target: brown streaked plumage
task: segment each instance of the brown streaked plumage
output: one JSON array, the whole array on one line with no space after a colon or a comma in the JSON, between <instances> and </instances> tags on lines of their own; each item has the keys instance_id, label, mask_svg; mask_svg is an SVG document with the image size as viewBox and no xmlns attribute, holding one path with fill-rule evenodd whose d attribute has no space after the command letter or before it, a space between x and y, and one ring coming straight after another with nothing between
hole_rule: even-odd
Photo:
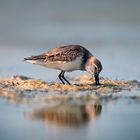
<instances>
[{"instance_id":1,"label":"brown streaked plumage","mask_svg":"<svg viewBox=\"0 0 140 140\"><path fill-rule=\"evenodd\" d=\"M64 77L64 73L66 72L70 72L76 70L85 70L90 73L93 74L94 74L96 83L97 86L99 83L99 74L102 69L102 66L100 61L96 58L85 48L79 45L67 45L69 46L64 46L56 48L53 49L49 51L36 56L32 56L28 58L25 58L24 60L30 63L41 65L46 67L56 69L61 70L61 73L59 74L59 78L64 85L66 81L69 85L71 83Z\"/></svg>"}]
</instances>

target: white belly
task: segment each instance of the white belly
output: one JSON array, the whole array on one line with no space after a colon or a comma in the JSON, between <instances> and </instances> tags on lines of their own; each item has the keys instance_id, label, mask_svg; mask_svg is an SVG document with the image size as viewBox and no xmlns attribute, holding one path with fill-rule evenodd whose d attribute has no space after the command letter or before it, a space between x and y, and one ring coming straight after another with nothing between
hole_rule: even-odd
<instances>
[{"instance_id":1,"label":"white belly","mask_svg":"<svg viewBox=\"0 0 140 140\"><path fill-rule=\"evenodd\" d=\"M72 71L76 70L80 70L81 68L82 60L81 62L81 57L78 57L78 58L72 61L68 62L64 61L65 62L60 61L48 62L47 64L47 61L44 65L43 63L43 66L50 68L61 70L69 72Z\"/></svg>"}]
</instances>

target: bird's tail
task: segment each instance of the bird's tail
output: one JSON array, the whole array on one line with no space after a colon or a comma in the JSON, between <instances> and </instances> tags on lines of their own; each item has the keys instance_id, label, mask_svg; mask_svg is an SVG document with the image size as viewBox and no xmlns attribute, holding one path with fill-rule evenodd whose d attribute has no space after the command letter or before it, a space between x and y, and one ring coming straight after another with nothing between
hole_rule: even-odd
<instances>
[{"instance_id":1,"label":"bird's tail","mask_svg":"<svg viewBox=\"0 0 140 140\"><path fill-rule=\"evenodd\" d=\"M37 63L42 62L46 60L46 56L44 55L36 55L38 56L33 56L25 58L24 57L24 61L31 63Z\"/></svg>"}]
</instances>

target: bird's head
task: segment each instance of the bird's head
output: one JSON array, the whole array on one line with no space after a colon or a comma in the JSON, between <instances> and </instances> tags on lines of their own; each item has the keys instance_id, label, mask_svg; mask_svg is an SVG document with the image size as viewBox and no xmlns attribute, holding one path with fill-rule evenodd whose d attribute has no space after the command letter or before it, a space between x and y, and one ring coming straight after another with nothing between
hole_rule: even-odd
<instances>
[{"instance_id":1,"label":"bird's head","mask_svg":"<svg viewBox=\"0 0 140 140\"><path fill-rule=\"evenodd\" d=\"M95 57L94 56L90 56L87 61L85 65L85 70L89 73L93 75L94 75L95 79L96 85L99 85L99 74L102 70L102 65L100 61Z\"/></svg>"}]
</instances>

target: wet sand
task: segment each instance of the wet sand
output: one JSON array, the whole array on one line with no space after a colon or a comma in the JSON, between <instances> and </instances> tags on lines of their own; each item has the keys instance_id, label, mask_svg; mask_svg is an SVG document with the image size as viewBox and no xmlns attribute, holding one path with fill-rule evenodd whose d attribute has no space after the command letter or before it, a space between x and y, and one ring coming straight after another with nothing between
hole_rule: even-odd
<instances>
[{"instance_id":1,"label":"wet sand","mask_svg":"<svg viewBox=\"0 0 140 140\"><path fill-rule=\"evenodd\" d=\"M137 88L139 89L140 88L140 84L139 82L135 80L131 81L125 81L113 80L101 78L100 81L100 85L98 86L95 85L95 79L87 75L81 75L81 76L73 78L69 78L73 84L74 85L64 85L60 83L48 83L44 81L23 76L15 76L7 78L0 78L0 87L1 87L0 91L0 95L12 100L19 101L17 100L24 101L28 101L39 98L46 100L49 99L66 99L79 97L88 98L98 99L98 96L106 95L105 96L116 94L125 91L130 91ZM135 96L140 96L139 94Z\"/></svg>"}]
</instances>

